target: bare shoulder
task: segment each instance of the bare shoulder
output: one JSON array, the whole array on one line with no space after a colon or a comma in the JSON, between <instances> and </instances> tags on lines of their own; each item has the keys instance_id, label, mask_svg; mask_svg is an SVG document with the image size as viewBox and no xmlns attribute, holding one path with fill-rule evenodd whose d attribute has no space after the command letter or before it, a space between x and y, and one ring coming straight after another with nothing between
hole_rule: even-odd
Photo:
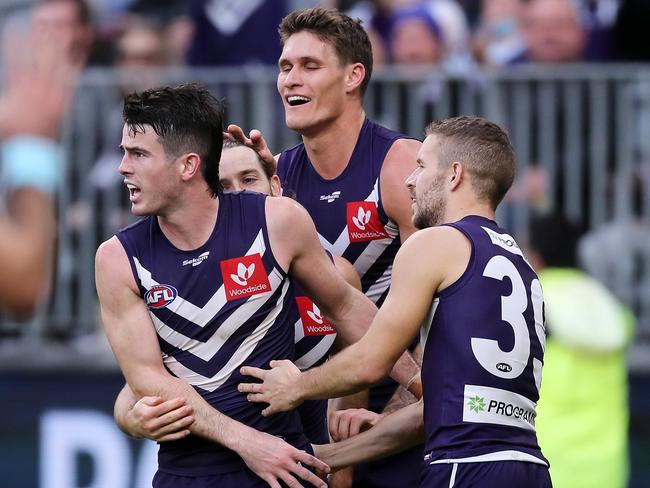
<instances>
[{"instance_id":1,"label":"bare shoulder","mask_svg":"<svg viewBox=\"0 0 650 488\"><path fill-rule=\"evenodd\" d=\"M388 151L384 160L384 164L382 167L382 171L396 171L405 167L410 168L414 168L416 159L422 143L416 139L398 139L393 144Z\"/></svg>"},{"instance_id":2,"label":"bare shoulder","mask_svg":"<svg viewBox=\"0 0 650 488\"><path fill-rule=\"evenodd\" d=\"M459 279L467 268L471 255L471 244L468 238L460 231L450 226L437 226L416 231L402 245L395 259L395 268L398 272L403 268L408 270L412 273L422 273L436 276L437 290L442 290Z\"/></svg>"},{"instance_id":3,"label":"bare shoulder","mask_svg":"<svg viewBox=\"0 0 650 488\"><path fill-rule=\"evenodd\" d=\"M306 224L311 223L311 219L307 211L299 203L292 199L287 197L267 197L266 202L267 226L280 229L291 230L294 226L299 228L301 224Z\"/></svg>"},{"instance_id":4,"label":"bare shoulder","mask_svg":"<svg viewBox=\"0 0 650 488\"><path fill-rule=\"evenodd\" d=\"M130 268L127 255L121 243L115 235L113 237L102 243L97 250L95 259L96 279L97 285L123 284L127 284L132 288L136 286Z\"/></svg>"}]
</instances>

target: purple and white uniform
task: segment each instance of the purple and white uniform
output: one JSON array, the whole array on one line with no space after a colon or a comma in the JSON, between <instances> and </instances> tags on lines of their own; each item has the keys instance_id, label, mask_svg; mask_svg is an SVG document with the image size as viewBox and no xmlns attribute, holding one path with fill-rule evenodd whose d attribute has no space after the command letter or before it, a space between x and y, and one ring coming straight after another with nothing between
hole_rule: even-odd
<instances>
[{"instance_id":1,"label":"purple and white uniform","mask_svg":"<svg viewBox=\"0 0 650 488\"><path fill-rule=\"evenodd\" d=\"M293 288L285 272L277 262L270 246L266 223L265 196L253 193L244 192L220 196L217 221L212 234L204 245L192 251L182 251L173 246L162 232L155 217L148 217L119 232L118 237L126 251L137 283L157 332L165 366L170 373L191 384L208 403L224 414L258 430L282 437L296 447L304 449L307 441L303 434L300 419L296 411L265 417L260 414L265 405L250 402L237 389L238 382L247 381L239 373L239 368L244 365L266 368L271 359L294 359ZM161 443L158 456L159 472L177 476L209 476L247 470L243 460L232 451L220 445L194 435L178 441Z\"/></svg>"},{"instance_id":2,"label":"purple and white uniform","mask_svg":"<svg viewBox=\"0 0 650 488\"><path fill-rule=\"evenodd\" d=\"M433 297L430 312L422 327L421 340L424 347L422 374L425 407L424 414L426 436L425 461L429 470L443 465L500 461L520 461L549 466L538 445L535 430L535 408L538 400L545 343L542 290L536 274L524 257L514 239L492 221L479 216L469 216L450 225L463 233L471 241L472 251L468 267L459 280ZM422 486L435 486L441 480L426 482L426 472Z\"/></svg>"},{"instance_id":3,"label":"purple and white uniform","mask_svg":"<svg viewBox=\"0 0 650 488\"><path fill-rule=\"evenodd\" d=\"M278 161L278 174L282 182L284 194L294 198L305 207L314 221L321 242L324 248L334 254L345 258L352 263L361 278L362 290L374 303L381 304L389 288L393 261L400 244L398 227L386 214L382 203L379 177L384 159L395 141L406 136L382 127L366 119L363 125L355 148L348 164L340 176L330 180L323 179L316 171L309 160L303 143L282 152Z\"/></svg>"},{"instance_id":4,"label":"purple and white uniform","mask_svg":"<svg viewBox=\"0 0 650 488\"><path fill-rule=\"evenodd\" d=\"M314 302L303 294L298 286L295 284L295 300L298 312L295 324L295 358L294 362L302 371L318 366L327 360L337 335L335 330L321 313L320 310ZM327 416L328 400L305 400L297 409L300 415L303 426L304 433L311 443L319 444L328 443L329 439Z\"/></svg>"},{"instance_id":5,"label":"purple and white uniform","mask_svg":"<svg viewBox=\"0 0 650 488\"><path fill-rule=\"evenodd\" d=\"M294 198L307 209L314 222L322 245L327 250L350 261L360 276L363 292L379 307L387 295L391 280L393 260L401 244L398 227L387 215L383 206L380 184L380 174L384 160L394 142L407 136L383 127L366 119L362 127L355 147L346 167L340 175L328 181L319 175L313 166L302 143L281 153L278 162L278 174L282 182L284 194ZM369 463L355 467L355 485L378 487L411 487L417 484L421 459L417 447L408 455L399 455L400 462L392 462L396 457L385 459L378 463ZM388 379L371 389L370 410L381 412L396 388L396 382Z\"/></svg>"}]
</instances>

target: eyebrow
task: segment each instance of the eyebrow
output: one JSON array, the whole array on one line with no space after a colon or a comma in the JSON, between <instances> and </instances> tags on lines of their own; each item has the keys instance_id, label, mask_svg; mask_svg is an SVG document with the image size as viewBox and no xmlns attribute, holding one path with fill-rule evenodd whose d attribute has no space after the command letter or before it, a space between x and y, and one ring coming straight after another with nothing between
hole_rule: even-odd
<instances>
[{"instance_id":1,"label":"eyebrow","mask_svg":"<svg viewBox=\"0 0 650 488\"><path fill-rule=\"evenodd\" d=\"M123 144L121 144L118 146L120 150L128 152L140 152L148 154L150 154L151 153L147 150L139 146L127 146Z\"/></svg>"},{"instance_id":2,"label":"eyebrow","mask_svg":"<svg viewBox=\"0 0 650 488\"><path fill-rule=\"evenodd\" d=\"M305 64L310 62L321 63L322 61L321 59L310 56L303 56L297 59L297 61L302 63ZM278 66L280 66L288 64L295 64L290 62L287 58L280 58L278 61Z\"/></svg>"}]
</instances>

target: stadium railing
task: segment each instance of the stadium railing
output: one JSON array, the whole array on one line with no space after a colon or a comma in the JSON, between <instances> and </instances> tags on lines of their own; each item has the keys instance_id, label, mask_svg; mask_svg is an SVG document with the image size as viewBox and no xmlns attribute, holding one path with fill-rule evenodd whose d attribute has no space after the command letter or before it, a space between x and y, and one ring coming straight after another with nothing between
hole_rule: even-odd
<instances>
[{"instance_id":1,"label":"stadium railing","mask_svg":"<svg viewBox=\"0 0 650 488\"><path fill-rule=\"evenodd\" d=\"M518 179L500 212L499 219L524 244L528 219L533 211L557 210L581 222L594 233L583 255L583 264L631 307L637 316L637 330L630 356L631 370L650 372L650 173L650 67L638 65L572 65L559 68L524 66L505 71L477 71L468 76L453 76L427 70L401 68L377 70L365 96L366 114L375 121L419 138L429 120L464 114L484 115L509 129L518 159ZM276 90L275 68L247 67L237 68L120 73L110 70L88 70L78 87L75 103L66 125L64 140L68 162L64 186L58 197L58 233L54 275L48 301L29 323L18 323L9 317L0 317L0 366L44 367L89 364L115 369L116 365L101 332L94 282L94 253L99 244L132 220L128 207L128 199L117 170L121 156L118 147L121 135L121 101L124 91L171 83L201 81L226 102L226 122L262 130L274 152L297 144L300 137L285 127L282 105Z\"/></svg>"}]
</instances>

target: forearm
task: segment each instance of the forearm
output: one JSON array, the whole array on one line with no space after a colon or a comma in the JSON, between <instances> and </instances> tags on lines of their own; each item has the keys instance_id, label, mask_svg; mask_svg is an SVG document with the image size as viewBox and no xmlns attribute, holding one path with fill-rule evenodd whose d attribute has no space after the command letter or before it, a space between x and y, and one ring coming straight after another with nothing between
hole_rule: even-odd
<instances>
[{"instance_id":1,"label":"forearm","mask_svg":"<svg viewBox=\"0 0 650 488\"><path fill-rule=\"evenodd\" d=\"M326 445L316 446L316 455L333 469L337 469L363 462L377 460L416 445L424 440L423 413L423 405L420 401L393 413L380 420L376 425L367 431L343 441Z\"/></svg>"},{"instance_id":2,"label":"forearm","mask_svg":"<svg viewBox=\"0 0 650 488\"><path fill-rule=\"evenodd\" d=\"M153 374L145 374L144 373L128 379L136 399L146 396L153 396L168 400L175 398L184 398L193 411L194 421L189 428L192 433L199 436L220 444L239 453L241 449L246 447L245 440L255 436L255 430L223 414L207 403L193 387L185 382L164 372Z\"/></svg>"},{"instance_id":3,"label":"forearm","mask_svg":"<svg viewBox=\"0 0 650 488\"><path fill-rule=\"evenodd\" d=\"M0 219L0 276L0 305L18 314L31 312L44 292L51 253L53 248L54 224L54 214L51 198L37 190L24 188L13 191L9 198L7 215Z\"/></svg>"}]
</instances>

